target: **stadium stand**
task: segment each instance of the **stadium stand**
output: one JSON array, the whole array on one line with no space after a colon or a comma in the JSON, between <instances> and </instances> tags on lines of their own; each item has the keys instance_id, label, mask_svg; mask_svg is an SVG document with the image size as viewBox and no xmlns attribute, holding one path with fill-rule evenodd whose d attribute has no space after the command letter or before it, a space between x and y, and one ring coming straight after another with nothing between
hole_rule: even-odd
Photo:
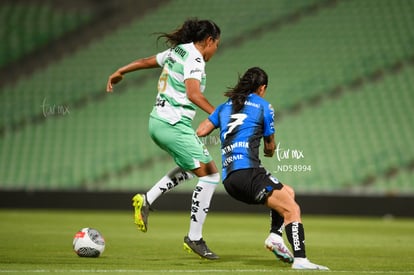
<instances>
[{"instance_id":1,"label":"stadium stand","mask_svg":"<svg viewBox=\"0 0 414 275\"><path fill-rule=\"evenodd\" d=\"M54 9L51 3L46 2L42 3L20 3L6 2L0 6L0 17L2 20L2 24L0 54L0 67L15 61L43 46L53 40L57 39L66 33L79 27L91 20L92 15L90 10L68 10Z\"/></svg>"},{"instance_id":2,"label":"stadium stand","mask_svg":"<svg viewBox=\"0 0 414 275\"><path fill-rule=\"evenodd\" d=\"M116 86L114 94L105 94L104 89L108 74L118 67L136 58L153 54L164 48L163 42L156 44L155 32L167 31L177 26L190 15L215 20L222 28L223 37L217 54L207 66L208 79L206 95L215 105L224 100L223 93L227 87L234 84L239 73L252 66L262 66L269 74L270 80L267 98L276 108L277 137L281 151L289 157L284 159L263 159L264 165L283 181L293 185L299 193L382 194L414 194L413 167L414 156L413 131L410 119L413 115L414 59L414 2L407 0L351 1L237 1L200 1L196 7L186 0L166 1L116 28L106 29L92 41L71 51L63 57L13 82L0 85L0 190L88 190L111 191L145 190L174 165L170 158L153 144L147 133L148 114L155 96L156 82L159 72L155 70L128 75L126 81ZM70 22L64 30L75 30L79 27L88 28L88 14L78 21L78 15L71 15L79 25ZM219 164L219 145L212 139L208 139L206 144ZM59 14L49 10L43 14L67 22ZM292 155L292 151L301 151L304 157L299 159ZM199 112L194 125L207 116ZM178 187L184 191L190 190L193 184ZM34 6L23 5L22 14ZM304 169L312 171L287 171L282 169ZM49 34L48 42L57 37ZM21 56L23 51L18 50L14 55ZM6 64L14 61L2 59Z\"/></svg>"}]
</instances>

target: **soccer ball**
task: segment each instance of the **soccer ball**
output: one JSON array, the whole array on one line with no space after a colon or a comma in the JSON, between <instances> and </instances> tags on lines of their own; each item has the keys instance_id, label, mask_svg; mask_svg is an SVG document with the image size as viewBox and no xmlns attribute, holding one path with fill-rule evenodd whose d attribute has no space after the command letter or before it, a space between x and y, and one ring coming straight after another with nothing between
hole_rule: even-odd
<instances>
[{"instance_id":1,"label":"soccer ball","mask_svg":"<svg viewBox=\"0 0 414 275\"><path fill-rule=\"evenodd\" d=\"M91 228L83 228L76 233L73 240L73 248L76 254L81 257L98 257L104 252L105 246L105 241L103 237L98 230Z\"/></svg>"}]
</instances>

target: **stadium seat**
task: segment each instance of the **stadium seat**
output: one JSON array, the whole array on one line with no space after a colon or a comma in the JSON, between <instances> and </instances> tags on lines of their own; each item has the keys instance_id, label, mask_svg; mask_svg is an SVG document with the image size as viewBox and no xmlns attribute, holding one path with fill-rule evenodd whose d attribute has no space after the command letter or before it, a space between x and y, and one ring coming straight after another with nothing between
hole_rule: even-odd
<instances>
[{"instance_id":1,"label":"stadium seat","mask_svg":"<svg viewBox=\"0 0 414 275\"><path fill-rule=\"evenodd\" d=\"M206 95L215 106L224 100L223 92L237 81L238 74L253 66L261 66L268 72L270 79L267 98L276 109L276 140L286 149L304 151L304 158L282 160L263 158L263 164L283 182L293 185L299 193L348 193L393 194L414 193L414 188L410 185L413 175L412 170L404 168L414 159L413 129L409 119L414 116L412 87L414 87L413 38L409 35L414 27L414 2L408 0L348 1L238 1L237 4L215 0L201 3L196 7L185 4L185 0L168 2L118 29L108 32L100 39L83 47L74 53L23 78L19 82L2 87L0 91L0 128L3 134L0 138L0 190L20 189L129 191L134 190L145 190L174 166L173 161L151 141L147 129L148 119L155 97L158 71L143 71L128 75L123 82L116 86L113 94L105 94L105 86L108 75L117 68L137 58L151 55L165 48L163 42L156 43L156 32L168 31L177 26L190 14L202 18L211 18L219 24L222 30L221 43L216 55L206 66L208 77ZM2 46L11 56L1 56L0 66L17 59L36 47L88 22L93 14L64 13L51 7L32 4L7 5L1 4L0 15L7 23L17 27L13 33L1 33L9 41ZM312 171L277 171L280 165L308 165ZM219 144L207 144L209 150L218 164L221 158ZM18 19L24 14L36 22L31 29ZM194 122L195 127L207 115L200 111ZM190 184L180 187L180 191L189 191L194 187ZM40 30L45 36L32 39ZM56 30L44 22L54 22Z\"/></svg>"}]
</instances>

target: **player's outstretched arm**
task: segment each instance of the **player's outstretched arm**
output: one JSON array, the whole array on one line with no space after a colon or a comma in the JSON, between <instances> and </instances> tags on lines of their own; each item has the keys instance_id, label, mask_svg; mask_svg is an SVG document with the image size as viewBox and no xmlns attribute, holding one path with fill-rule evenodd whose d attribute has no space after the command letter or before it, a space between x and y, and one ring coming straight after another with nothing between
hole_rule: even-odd
<instances>
[{"instance_id":1,"label":"player's outstretched arm","mask_svg":"<svg viewBox=\"0 0 414 275\"><path fill-rule=\"evenodd\" d=\"M118 83L119 82L123 79L123 75L130 72L143 69L155 68L159 66L156 60L156 56L153 56L145 58L139 59L127 65L120 68L112 74L109 77L107 83L106 91L108 92L112 92L113 90L113 85Z\"/></svg>"}]
</instances>

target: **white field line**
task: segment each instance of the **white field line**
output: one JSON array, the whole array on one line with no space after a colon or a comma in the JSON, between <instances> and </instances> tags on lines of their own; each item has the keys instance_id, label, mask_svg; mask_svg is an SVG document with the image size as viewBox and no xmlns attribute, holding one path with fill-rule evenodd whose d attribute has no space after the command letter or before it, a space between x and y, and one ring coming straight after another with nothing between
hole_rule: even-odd
<instances>
[{"instance_id":1,"label":"white field line","mask_svg":"<svg viewBox=\"0 0 414 275\"><path fill-rule=\"evenodd\" d=\"M237 269L233 270L229 269L216 269L202 270L198 269L194 270L156 270L134 269L129 270L127 269L99 269L95 270L79 269L74 270L66 269L35 269L31 270L0 270L0 273L79 273L145 273L158 273L156 274L165 273L276 273L292 273L292 272L296 273L302 271L300 270L295 270L291 269L287 270L263 269ZM323 271L328 273L367 274L414 274L414 271L375 271L335 270L328 271ZM303 271L310 271L312 270L301 270Z\"/></svg>"}]
</instances>

